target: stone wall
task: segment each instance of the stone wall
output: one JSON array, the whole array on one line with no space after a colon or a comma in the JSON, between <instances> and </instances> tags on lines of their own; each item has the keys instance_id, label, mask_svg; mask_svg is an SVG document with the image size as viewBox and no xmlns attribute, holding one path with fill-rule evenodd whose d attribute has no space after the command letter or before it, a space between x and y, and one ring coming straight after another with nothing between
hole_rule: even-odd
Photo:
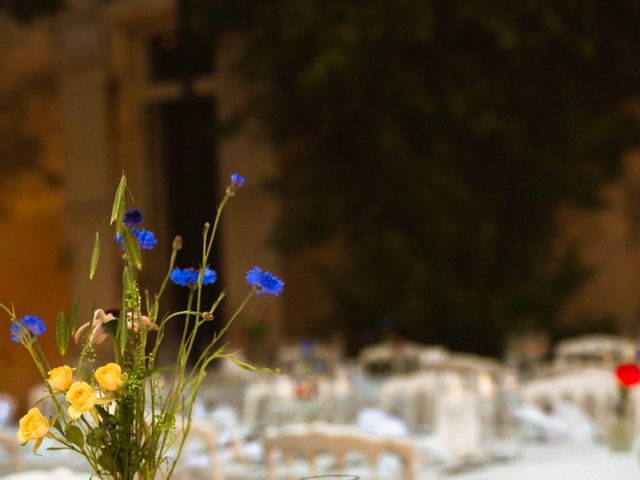
<instances>
[{"instance_id":1,"label":"stone wall","mask_svg":"<svg viewBox=\"0 0 640 480\"><path fill-rule=\"evenodd\" d=\"M0 302L10 306L13 302L18 316L30 313L42 318L52 333L57 312L70 303L68 223L64 191L64 172L60 144L56 72L52 23L44 21L28 26L19 26L4 18L0 18L0 35L3 47L0 52L0 105ZM9 341L9 320L5 314L0 314L0 391L6 391L16 396L21 401L20 412L26 407L26 390L40 380L28 353L20 346ZM59 362L52 335L43 336L44 348L54 362Z\"/></svg>"}]
</instances>

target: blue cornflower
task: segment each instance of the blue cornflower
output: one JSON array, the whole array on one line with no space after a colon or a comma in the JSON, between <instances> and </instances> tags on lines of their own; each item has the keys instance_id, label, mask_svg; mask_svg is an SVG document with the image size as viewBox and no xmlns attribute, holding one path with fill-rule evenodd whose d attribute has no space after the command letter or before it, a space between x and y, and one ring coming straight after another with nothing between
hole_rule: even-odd
<instances>
[{"instance_id":1,"label":"blue cornflower","mask_svg":"<svg viewBox=\"0 0 640 480\"><path fill-rule=\"evenodd\" d=\"M154 233L151 231L144 229L139 230L135 228L131 228L133 232L137 238L141 249L148 250L153 249L156 244L157 244L157 240Z\"/></svg>"},{"instance_id":2,"label":"blue cornflower","mask_svg":"<svg viewBox=\"0 0 640 480\"><path fill-rule=\"evenodd\" d=\"M170 272L170 278L172 282L178 285L183 286L189 286L197 282L197 273L194 269L188 268L183 269L176 267Z\"/></svg>"},{"instance_id":3,"label":"blue cornflower","mask_svg":"<svg viewBox=\"0 0 640 480\"><path fill-rule=\"evenodd\" d=\"M263 271L258 267L254 267L246 274L245 278L248 284L256 289L256 294L259 295L265 293L276 296L282 292L284 288L284 282L268 271Z\"/></svg>"},{"instance_id":4,"label":"blue cornflower","mask_svg":"<svg viewBox=\"0 0 640 480\"><path fill-rule=\"evenodd\" d=\"M183 269L176 267L171 271L170 278L173 283L181 286L192 287L198 284L199 270L192 268L185 268ZM203 285L208 285L214 283L217 279L217 273L213 270L207 267L205 267L203 278Z\"/></svg>"},{"instance_id":5,"label":"blue cornflower","mask_svg":"<svg viewBox=\"0 0 640 480\"><path fill-rule=\"evenodd\" d=\"M208 285L214 283L217 279L217 274L214 270L210 269L206 266L205 269L203 277L203 283L204 285Z\"/></svg>"},{"instance_id":6,"label":"blue cornflower","mask_svg":"<svg viewBox=\"0 0 640 480\"><path fill-rule=\"evenodd\" d=\"M227 195L232 196L245 184L245 178L241 175L237 173L231 174L231 184L227 188Z\"/></svg>"},{"instance_id":7,"label":"blue cornflower","mask_svg":"<svg viewBox=\"0 0 640 480\"><path fill-rule=\"evenodd\" d=\"M143 212L136 208L129 210L124 214L124 222L127 226L132 227L141 223L143 219Z\"/></svg>"},{"instance_id":8,"label":"blue cornflower","mask_svg":"<svg viewBox=\"0 0 640 480\"><path fill-rule=\"evenodd\" d=\"M18 323L29 330L30 333L35 336L38 336L46 332L46 326L44 322L36 316L32 315L26 315L17 321ZM10 330L10 337L13 342L19 343L20 339L19 338L21 334L21 330L19 326L13 323Z\"/></svg>"},{"instance_id":9,"label":"blue cornflower","mask_svg":"<svg viewBox=\"0 0 640 480\"><path fill-rule=\"evenodd\" d=\"M136 229L135 227L131 229L138 241L138 243L141 249L148 250L153 249L156 244L157 244L157 240L153 232L145 229ZM115 239L118 244L123 244L123 235L117 236L116 234Z\"/></svg>"},{"instance_id":10,"label":"blue cornflower","mask_svg":"<svg viewBox=\"0 0 640 480\"><path fill-rule=\"evenodd\" d=\"M241 175L237 173L235 173L231 175L231 185L236 189L240 188L241 187L245 184L245 178Z\"/></svg>"}]
</instances>

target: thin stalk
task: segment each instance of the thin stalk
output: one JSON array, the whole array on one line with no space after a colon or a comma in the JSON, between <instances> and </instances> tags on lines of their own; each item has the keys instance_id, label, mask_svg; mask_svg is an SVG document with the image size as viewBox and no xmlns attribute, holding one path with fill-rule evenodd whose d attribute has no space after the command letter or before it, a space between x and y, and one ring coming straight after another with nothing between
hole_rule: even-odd
<instances>
[{"instance_id":1,"label":"thin stalk","mask_svg":"<svg viewBox=\"0 0 640 480\"><path fill-rule=\"evenodd\" d=\"M227 322L225 326L218 332L217 331L212 340L203 351L201 355L194 366L194 370L196 370L200 364L220 338L222 338L232 324L249 301L256 293L253 288L241 303L232 316Z\"/></svg>"}]
</instances>

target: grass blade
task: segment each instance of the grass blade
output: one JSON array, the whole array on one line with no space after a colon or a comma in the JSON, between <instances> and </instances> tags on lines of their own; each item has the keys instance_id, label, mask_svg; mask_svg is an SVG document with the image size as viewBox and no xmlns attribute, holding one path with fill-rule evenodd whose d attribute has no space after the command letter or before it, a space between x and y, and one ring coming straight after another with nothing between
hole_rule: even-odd
<instances>
[{"instance_id":1,"label":"grass blade","mask_svg":"<svg viewBox=\"0 0 640 480\"><path fill-rule=\"evenodd\" d=\"M122 234L124 225L125 202L126 180L124 173L123 173L115 195L114 201L111 214L110 224L116 223L116 235L119 236Z\"/></svg>"},{"instance_id":2,"label":"grass blade","mask_svg":"<svg viewBox=\"0 0 640 480\"><path fill-rule=\"evenodd\" d=\"M97 267L100 255L101 245L99 234L99 232L96 232L91 256L90 265L90 270L89 275L90 281L94 277Z\"/></svg>"},{"instance_id":3,"label":"grass blade","mask_svg":"<svg viewBox=\"0 0 640 480\"><path fill-rule=\"evenodd\" d=\"M57 316L55 326L55 335L57 348L61 355L64 355L67 351L70 334L70 323L63 311L60 311Z\"/></svg>"}]
</instances>

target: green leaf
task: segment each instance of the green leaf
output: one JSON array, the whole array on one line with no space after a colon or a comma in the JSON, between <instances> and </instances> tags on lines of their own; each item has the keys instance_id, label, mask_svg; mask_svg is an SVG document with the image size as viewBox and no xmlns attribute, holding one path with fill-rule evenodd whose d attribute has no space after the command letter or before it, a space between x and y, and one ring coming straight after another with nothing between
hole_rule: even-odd
<instances>
[{"instance_id":1,"label":"green leaf","mask_svg":"<svg viewBox=\"0 0 640 480\"><path fill-rule=\"evenodd\" d=\"M109 413L108 409L101 405L96 405L95 407L99 414L99 415L103 421L103 422L107 422L113 418L113 414ZM92 431L95 432L100 432L103 430L96 428Z\"/></svg>"},{"instance_id":2,"label":"green leaf","mask_svg":"<svg viewBox=\"0 0 640 480\"><path fill-rule=\"evenodd\" d=\"M100 437L102 433L99 428L95 430L91 431L87 434L86 439L86 443L90 446L94 448L98 448L102 446L101 445Z\"/></svg>"},{"instance_id":3,"label":"green leaf","mask_svg":"<svg viewBox=\"0 0 640 480\"><path fill-rule=\"evenodd\" d=\"M126 253L130 263L138 269L142 269L142 259L140 247L137 239L133 231L129 228L125 228L123 231L123 241Z\"/></svg>"},{"instance_id":4,"label":"green leaf","mask_svg":"<svg viewBox=\"0 0 640 480\"><path fill-rule=\"evenodd\" d=\"M68 348L68 343L71 332L70 329L70 323L63 311L60 311L57 316L55 326L55 335L57 348L61 355L65 354Z\"/></svg>"},{"instance_id":5,"label":"green leaf","mask_svg":"<svg viewBox=\"0 0 640 480\"><path fill-rule=\"evenodd\" d=\"M116 225L116 235L120 236L122 233L124 224L125 202L126 178L123 173L115 195L114 202L112 208L110 223L112 226L115 221Z\"/></svg>"},{"instance_id":6,"label":"green leaf","mask_svg":"<svg viewBox=\"0 0 640 480\"><path fill-rule=\"evenodd\" d=\"M127 298L134 297L138 296L137 288L136 275L134 270L129 267L125 267L123 271L123 278L124 296Z\"/></svg>"},{"instance_id":7,"label":"green leaf","mask_svg":"<svg viewBox=\"0 0 640 480\"><path fill-rule=\"evenodd\" d=\"M239 367L245 370L253 372L268 373L272 373L276 374L279 373L278 371L270 368L262 367L255 366L241 360L231 355L221 355L221 357L225 358L231 361Z\"/></svg>"},{"instance_id":8,"label":"green leaf","mask_svg":"<svg viewBox=\"0 0 640 480\"><path fill-rule=\"evenodd\" d=\"M54 451L58 450L70 450L69 447L49 447L45 449L48 450Z\"/></svg>"},{"instance_id":9,"label":"green leaf","mask_svg":"<svg viewBox=\"0 0 640 480\"><path fill-rule=\"evenodd\" d=\"M123 358L126 346L127 334L127 326L126 311L123 304L120 316L117 321L118 321L117 328L116 337L117 353L119 353L119 358Z\"/></svg>"},{"instance_id":10,"label":"green leaf","mask_svg":"<svg viewBox=\"0 0 640 480\"><path fill-rule=\"evenodd\" d=\"M159 373L177 370L177 366L165 366L167 367L163 367L151 369L145 371L141 373L140 378L143 379Z\"/></svg>"},{"instance_id":11,"label":"green leaf","mask_svg":"<svg viewBox=\"0 0 640 480\"><path fill-rule=\"evenodd\" d=\"M96 232L95 237L90 263L90 270L89 275L90 281L95 274L97 267L100 254L101 243L100 242L99 232Z\"/></svg>"},{"instance_id":12,"label":"green leaf","mask_svg":"<svg viewBox=\"0 0 640 480\"><path fill-rule=\"evenodd\" d=\"M37 439L34 445L33 450L33 452L36 456L37 454L37 452L42 443L43 439L44 438L40 438L38 439Z\"/></svg>"},{"instance_id":13,"label":"green leaf","mask_svg":"<svg viewBox=\"0 0 640 480\"><path fill-rule=\"evenodd\" d=\"M35 402L34 405L36 406L40 404L42 402L49 399L54 398L56 394L54 393L52 394L48 394L43 397L42 397Z\"/></svg>"},{"instance_id":14,"label":"green leaf","mask_svg":"<svg viewBox=\"0 0 640 480\"><path fill-rule=\"evenodd\" d=\"M53 427L62 434L64 431L62 426L59 420L56 418L52 423Z\"/></svg>"},{"instance_id":15,"label":"green leaf","mask_svg":"<svg viewBox=\"0 0 640 480\"><path fill-rule=\"evenodd\" d=\"M72 304L71 312L71 316L69 319L70 330L73 335L76 330L77 326L77 322L79 307L79 294L75 294Z\"/></svg>"},{"instance_id":16,"label":"green leaf","mask_svg":"<svg viewBox=\"0 0 640 480\"><path fill-rule=\"evenodd\" d=\"M78 446L82 449L84 446L84 437L80 428L72 424L68 424L65 428L65 437L72 443Z\"/></svg>"},{"instance_id":17,"label":"green leaf","mask_svg":"<svg viewBox=\"0 0 640 480\"><path fill-rule=\"evenodd\" d=\"M120 356L124 355L125 345L126 347L127 329L127 320L126 316L127 308L127 298L130 297L130 293L135 287L135 275L130 266L125 266L123 270L122 277L123 286L122 305L117 325L116 340L117 350Z\"/></svg>"},{"instance_id":18,"label":"green leaf","mask_svg":"<svg viewBox=\"0 0 640 480\"><path fill-rule=\"evenodd\" d=\"M114 473L115 467L114 463L110 455L109 456L106 452L101 454L98 460L99 465L103 467L107 472Z\"/></svg>"}]
</instances>

